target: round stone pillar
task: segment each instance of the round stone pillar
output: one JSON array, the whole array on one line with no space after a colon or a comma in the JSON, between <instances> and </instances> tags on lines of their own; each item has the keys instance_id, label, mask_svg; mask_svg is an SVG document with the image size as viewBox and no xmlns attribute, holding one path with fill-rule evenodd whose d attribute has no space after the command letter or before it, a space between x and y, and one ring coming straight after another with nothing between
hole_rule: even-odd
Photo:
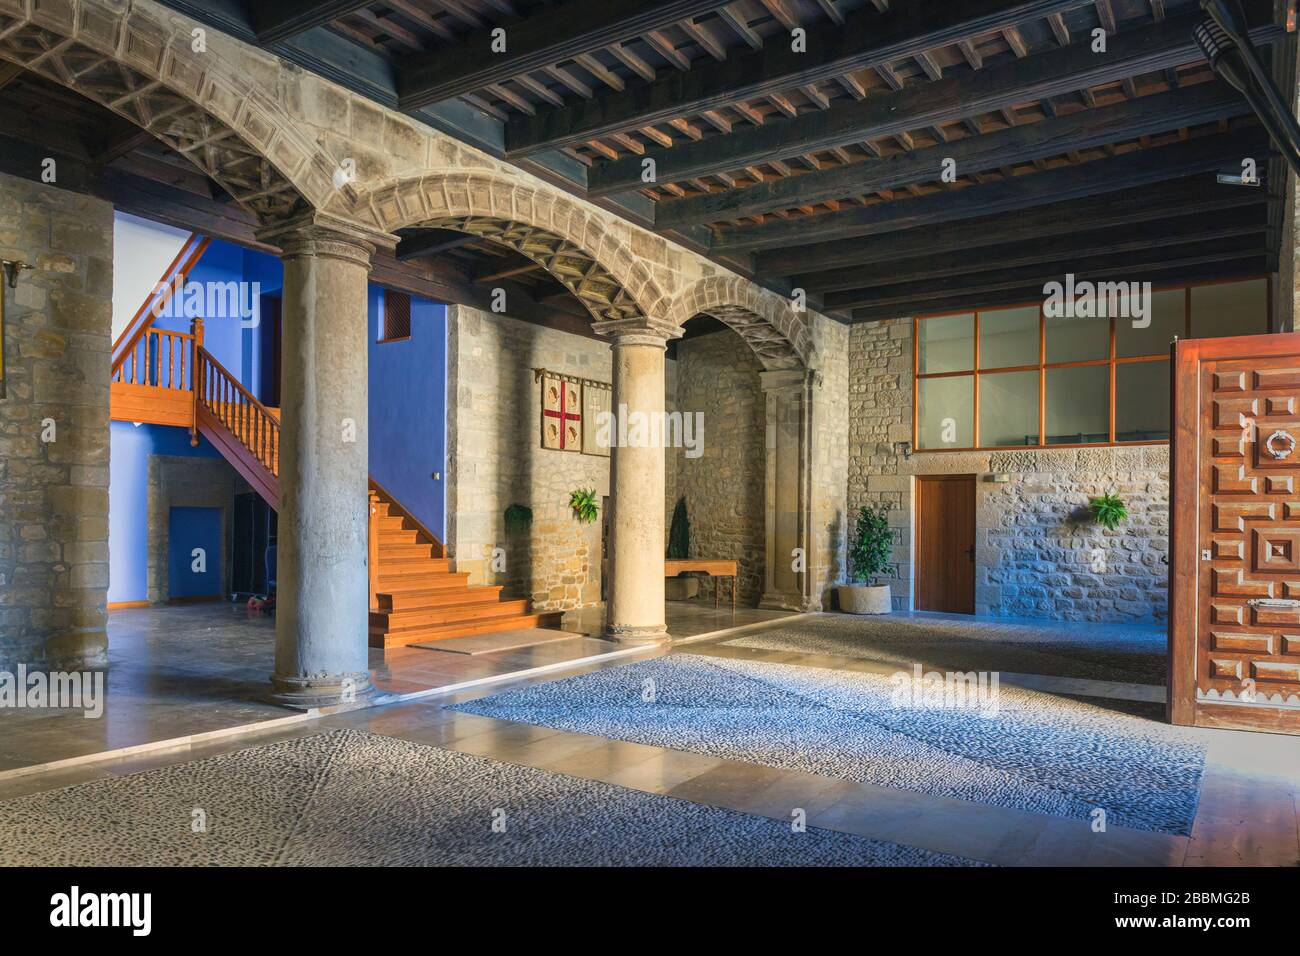
<instances>
[{"instance_id":1,"label":"round stone pillar","mask_svg":"<svg viewBox=\"0 0 1300 956\"><path fill-rule=\"evenodd\" d=\"M665 353L667 340L682 335L680 327L643 318L594 323L595 332L610 337L613 353L612 404L618 427L611 430L611 491L609 580L604 637L622 643L661 643L669 640L665 624L664 564L665 546L665 455L662 422L665 405ZM660 436L652 440L637 440L638 435ZM638 416L647 427L637 429Z\"/></svg>"},{"instance_id":2,"label":"round stone pillar","mask_svg":"<svg viewBox=\"0 0 1300 956\"><path fill-rule=\"evenodd\" d=\"M264 237L280 247L284 270L282 344L275 672L271 678L276 699L294 706L311 707L356 701L373 693L368 666L368 384L367 283L373 244L353 233L311 223L287 228Z\"/></svg>"}]
</instances>

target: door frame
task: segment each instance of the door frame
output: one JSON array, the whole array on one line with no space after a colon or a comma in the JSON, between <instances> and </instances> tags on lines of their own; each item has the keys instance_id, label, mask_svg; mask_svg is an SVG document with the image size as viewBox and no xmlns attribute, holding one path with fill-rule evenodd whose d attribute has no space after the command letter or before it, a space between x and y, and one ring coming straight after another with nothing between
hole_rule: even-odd
<instances>
[{"instance_id":1,"label":"door frame","mask_svg":"<svg viewBox=\"0 0 1300 956\"><path fill-rule=\"evenodd\" d=\"M932 610L919 607L922 569L921 531L922 484L926 482L969 480L971 484L972 504L972 537L978 542L978 475L974 473L917 474L913 476L914 482L912 500L913 521L912 562L912 594L911 605L913 610ZM967 613L974 615L978 609L976 598L977 586L973 566L972 571L971 612L940 611L935 613Z\"/></svg>"},{"instance_id":2,"label":"door frame","mask_svg":"<svg viewBox=\"0 0 1300 956\"><path fill-rule=\"evenodd\" d=\"M1295 358L1300 365L1300 332L1175 341L1171 347L1170 539L1169 543L1168 692L1166 715L1172 724L1292 733L1300 732L1281 710L1263 705L1218 704L1196 699L1200 606L1199 576L1201 397L1201 368L1205 361Z\"/></svg>"}]
</instances>

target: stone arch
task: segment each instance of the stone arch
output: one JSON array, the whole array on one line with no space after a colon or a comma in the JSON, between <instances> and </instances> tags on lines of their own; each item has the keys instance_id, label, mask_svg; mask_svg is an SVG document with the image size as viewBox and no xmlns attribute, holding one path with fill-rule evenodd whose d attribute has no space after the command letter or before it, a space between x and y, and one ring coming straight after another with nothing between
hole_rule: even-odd
<instances>
[{"instance_id":1,"label":"stone arch","mask_svg":"<svg viewBox=\"0 0 1300 956\"><path fill-rule=\"evenodd\" d=\"M486 171L451 170L431 173L385 186L361 197L351 210L352 218L386 234L414 226L445 228L474 234L504 244L541 265L583 303L598 322L661 317L669 302L649 268L616 233L618 226L562 193Z\"/></svg>"},{"instance_id":2,"label":"stone arch","mask_svg":"<svg viewBox=\"0 0 1300 956\"><path fill-rule=\"evenodd\" d=\"M738 333L757 355L767 370L811 368L815 365L811 336L806 324L785 299L739 276L714 275L697 280L679 294L668 314L669 322L680 327L697 315L706 314L718 319Z\"/></svg>"},{"instance_id":3,"label":"stone arch","mask_svg":"<svg viewBox=\"0 0 1300 956\"><path fill-rule=\"evenodd\" d=\"M38 4L9 0L0 3L0 57L79 93L141 127L185 157L222 186L240 204L264 219L280 218L326 204L335 190L332 180L335 165L275 100L262 91L251 72L235 66L213 47L225 42L215 30L207 31L208 50L199 56L192 52L189 25L177 17L137 5L88 0Z\"/></svg>"}]
</instances>

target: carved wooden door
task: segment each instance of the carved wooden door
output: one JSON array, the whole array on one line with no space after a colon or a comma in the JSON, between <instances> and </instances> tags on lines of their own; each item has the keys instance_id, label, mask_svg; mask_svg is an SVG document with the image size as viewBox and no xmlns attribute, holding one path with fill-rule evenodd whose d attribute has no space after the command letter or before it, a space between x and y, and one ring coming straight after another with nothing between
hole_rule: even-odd
<instances>
[{"instance_id":1,"label":"carved wooden door","mask_svg":"<svg viewBox=\"0 0 1300 956\"><path fill-rule=\"evenodd\" d=\"M1170 648L1170 718L1176 723L1300 733L1300 347L1300 334L1197 340L1178 343L1175 349Z\"/></svg>"}]
</instances>

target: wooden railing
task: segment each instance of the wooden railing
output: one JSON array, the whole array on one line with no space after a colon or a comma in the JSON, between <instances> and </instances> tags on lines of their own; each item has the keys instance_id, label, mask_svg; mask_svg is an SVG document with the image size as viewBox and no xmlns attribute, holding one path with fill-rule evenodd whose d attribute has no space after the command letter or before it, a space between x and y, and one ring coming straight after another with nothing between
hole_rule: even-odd
<instances>
[{"instance_id":1,"label":"wooden railing","mask_svg":"<svg viewBox=\"0 0 1300 956\"><path fill-rule=\"evenodd\" d=\"M140 337L131 349L120 354L112 367L111 380L118 383L182 390L189 390L192 376L195 334L149 327Z\"/></svg>"},{"instance_id":2,"label":"wooden railing","mask_svg":"<svg viewBox=\"0 0 1300 956\"><path fill-rule=\"evenodd\" d=\"M280 424L277 415L261 403L243 385L203 348L196 348L196 387L195 391L196 413L202 408L235 437L261 466L273 476L278 478L278 455L280 444Z\"/></svg>"}]
</instances>

